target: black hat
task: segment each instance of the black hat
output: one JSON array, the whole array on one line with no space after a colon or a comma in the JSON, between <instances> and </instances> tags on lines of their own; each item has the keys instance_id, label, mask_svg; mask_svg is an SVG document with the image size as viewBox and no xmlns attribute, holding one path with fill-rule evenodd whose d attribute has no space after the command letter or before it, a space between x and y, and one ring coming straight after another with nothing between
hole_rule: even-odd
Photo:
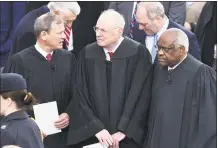
<instances>
[{"instance_id":1,"label":"black hat","mask_svg":"<svg viewBox=\"0 0 218 148\"><path fill-rule=\"evenodd\" d=\"M23 90L27 88L26 84L26 80L23 78L24 77L20 75L15 73L2 73L4 74L0 74L0 93L9 92L14 91Z\"/></svg>"}]
</instances>

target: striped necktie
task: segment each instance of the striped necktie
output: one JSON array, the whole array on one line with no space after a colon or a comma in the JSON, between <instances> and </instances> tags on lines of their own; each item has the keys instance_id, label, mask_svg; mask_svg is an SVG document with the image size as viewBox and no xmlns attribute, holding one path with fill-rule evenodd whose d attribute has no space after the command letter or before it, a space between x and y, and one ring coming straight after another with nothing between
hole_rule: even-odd
<instances>
[{"instance_id":1,"label":"striped necktie","mask_svg":"<svg viewBox=\"0 0 218 148\"><path fill-rule=\"evenodd\" d=\"M130 37L133 38L133 29L135 25L136 21L136 13L138 5L140 1L137 1L134 11L132 17L130 27Z\"/></svg>"},{"instance_id":2,"label":"striped necktie","mask_svg":"<svg viewBox=\"0 0 218 148\"><path fill-rule=\"evenodd\" d=\"M66 26L65 29L64 33L65 33L66 37L65 40L66 46L68 49L70 37L71 31L71 27Z\"/></svg>"}]
</instances>

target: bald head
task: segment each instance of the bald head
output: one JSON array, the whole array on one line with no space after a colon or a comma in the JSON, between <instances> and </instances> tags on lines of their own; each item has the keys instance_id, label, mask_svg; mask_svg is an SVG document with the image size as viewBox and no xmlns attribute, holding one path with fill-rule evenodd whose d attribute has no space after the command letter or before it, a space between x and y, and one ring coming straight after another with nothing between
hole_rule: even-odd
<instances>
[{"instance_id":1,"label":"bald head","mask_svg":"<svg viewBox=\"0 0 218 148\"><path fill-rule=\"evenodd\" d=\"M164 18L164 14L165 14L163 5L159 2L140 2L138 6L138 11L142 11L142 12L144 11L147 15L147 17L151 20L158 16L162 17L163 18Z\"/></svg>"},{"instance_id":2,"label":"bald head","mask_svg":"<svg viewBox=\"0 0 218 148\"><path fill-rule=\"evenodd\" d=\"M124 29L125 23L124 17L119 13L116 11L112 9L107 9L109 10L104 11L100 16L98 20L99 21L103 21L112 27L118 27L122 29Z\"/></svg>"},{"instance_id":3,"label":"bald head","mask_svg":"<svg viewBox=\"0 0 218 148\"><path fill-rule=\"evenodd\" d=\"M186 34L181 30L177 28L171 28L169 29L164 32L163 33L160 37L159 40L163 40L162 41L171 43L175 45L179 45L184 46L186 54L188 52L189 46L189 40Z\"/></svg>"}]
</instances>

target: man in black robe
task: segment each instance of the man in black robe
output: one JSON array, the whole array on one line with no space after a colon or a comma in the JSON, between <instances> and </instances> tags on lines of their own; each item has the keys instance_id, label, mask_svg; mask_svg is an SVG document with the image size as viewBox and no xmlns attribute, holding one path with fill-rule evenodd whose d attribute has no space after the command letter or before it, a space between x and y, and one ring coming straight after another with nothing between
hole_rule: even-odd
<instances>
[{"instance_id":1,"label":"man in black robe","mask_svg":"<svg viewBox=\"0 0 218 148\"><path fill-rule=\"evenodd\" d=\"M88 45L82 50L78 60L77 75L77 85L78 87L76 100L71 104L80 104L72 108L76 110L71 112L77 114L75 118L70 121L70 125L68 137L68 145L72 148L80 148L84 146L98 142L104 145L110 145L110 148L117 148L118 146L121 148L140 148L144 137L147 120L148 110L150 103L150 95L152 76L152 66L150 53L145 46L127 37L122 37L125 22L123 17L117 12L113 10L106 10L99 18L95 27L97 42Z\"/></svg>"},{"instance_id":2,"label":"man in black robe","mask_svg":"<svg viewBox=\"0 0 218 148\"><path fill-rule=\"evenodd\" d=\"M73 77L73 69L75 62L75 57L68 51L61 49L64 41L65 36L64 31L64 24L62 19L55 15L49 12L37 18L34 27L35 32L37 40L36 44L17 53L10 58L3 70L4 73L17 73L22 75L26 79L28 91L32 92L32 93L40 103L44 103L53 101L57 102L58 109L60 116L58 121L54 123L57 128L62 130L62 132L57 134L52 135L48 135L44 140L45 148L66 148L67 128L69 121L69 111L67 108L71 98Z\"/></svg>"},{"instance_id":3,"label":"man in black robe","mask_svg":"<svg viewBox=\"0 0 218 148\"><path fill-rule=\"evenodd\" d=\"M144 148L216 148L217 131L216 126L217 101L216 100L217 96L216 89L216 74L213 69L197 60L188 54L188 47L189 45L187 35L182 31L175 28L171 28L164 32L161 36L158 43L158 58L159 64L155 67L154 74L154 78L152 88L152 99L150 109L148 132L148 135L145 141Z\"/></svg>"}]
</instances>

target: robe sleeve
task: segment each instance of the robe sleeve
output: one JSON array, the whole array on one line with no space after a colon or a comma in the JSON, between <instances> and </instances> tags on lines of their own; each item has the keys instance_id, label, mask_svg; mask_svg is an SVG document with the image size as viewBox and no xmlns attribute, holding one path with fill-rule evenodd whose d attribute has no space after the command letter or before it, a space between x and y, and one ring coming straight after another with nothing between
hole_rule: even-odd
<instances>
[{"instance_id":1,"label":"robe sleeve","mask_svg":"<svg viewBox=\"0 0 218 148\"><path fill-rule=\"evenodd\" d=\"M21 64L21 59L19 55L20 54L15 54L17 55L14 55L10 57L9 58L5 65L3 70L2 73L16 73L21 75L24 76L24 72L22 67Z\"/></svg>"},{"instance_id":2,"label":"robe sleeve","mask_svg":"<svg viewBox=\"0 0 218 148\"><path fill-rule=\"evenodd\" d=\"M78 144L78 143L88 139L92 137L97 133L106 128L104 126L103 124L95 115L93 109L94 108L92 103L89 99L89 91L87 87L88 86L86 78L87 78L86 66L85 62L86 62L83 56L81 57L84 53L82 50L77 60L76 71L76 90L75 92L73 101L71 101L71 107L72 111L70 119L70 124L68 138L68 145Z\"/></svg>"},{"instance_id":3,"label":"robe sleeve","mask_svg":"<svg viewBox=\"0 0 218 148\"><path fill-rule=\"evenodd\" d=\"M190 121L189 135L187 148L216 148L217 136L216 131L217 133L217 121L216 123L217 117L217 88L216 83L217 83L215 71L211 68L203 64L197 74L198 75L195 81L194 86L192 105L191 118L190 117L191 123Z\"/></svg>"},{"instance_id":4,"label":"robe sleeve","mask_svg":"<svg viewBox=\"0 0 218 148\"><path fill-rule=\"evenodd\" d=\"M149 52L146 48L146 47L140 45L138 50L139 50L138 54L139 56L134 73L132 79L130 90L125 102L123 113L121 117L120 121L118 125L118 130L124 132L129 138L133 138L136 142L141 143L142 141L145 129L145 124L148 122L146 121L148 114L148 109L150 104L151 96L150 97L151 92L152 72L152 66L151 57Z\"/></svg>"}]
</instances>

